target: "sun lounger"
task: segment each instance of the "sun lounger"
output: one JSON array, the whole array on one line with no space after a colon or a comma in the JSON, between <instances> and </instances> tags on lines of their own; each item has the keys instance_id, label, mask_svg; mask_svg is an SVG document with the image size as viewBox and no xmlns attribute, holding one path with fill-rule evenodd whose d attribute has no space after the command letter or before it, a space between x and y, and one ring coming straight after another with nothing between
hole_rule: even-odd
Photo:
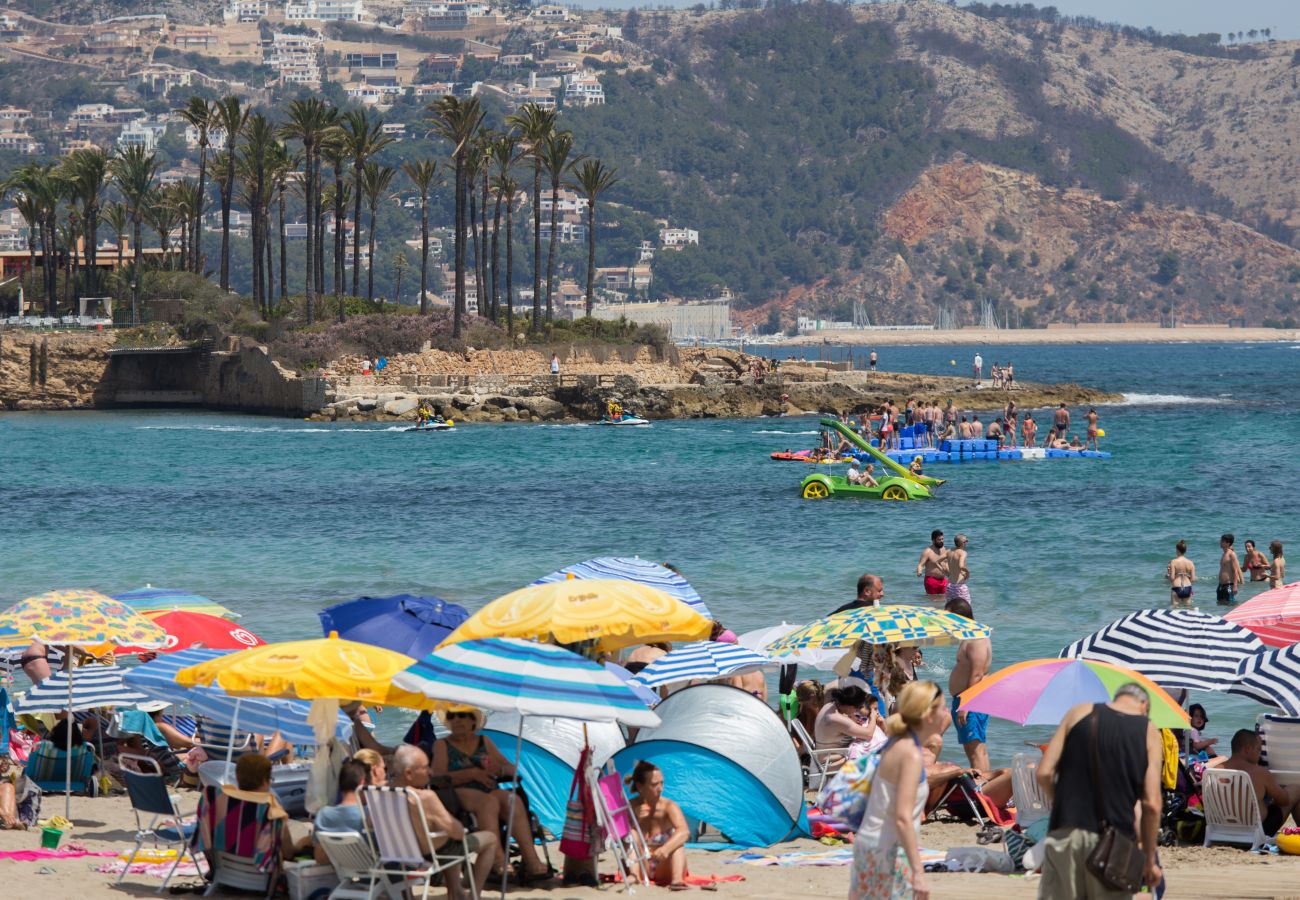
<instances>
[{"instance_id":1,"label":"sun lounger","mask_svg":"<svg viewBox=\"0 0 1300 900\"><path fill-rule=\"evenodd\" d=\"M67 780L68 753L48 740L43 740L35 747L25 766L24 773L43 793L61 793L66 790ZM71 790L93 796L97 795L97 783L92 775L95 759L94 749L91 744L86 743L78 747L72 747L71 772Z\"/></svg>"},{"instance_id":2,"label":"sun lounger","mask_svg":"<svg viewBox=\"0 0 1300 900\"><path fill-rule=\"evenodd\" d=\"M809 760L805 767L805 786L807 790L820 790L829 777L833 775L844 763L846 750L841 748L816 749L816 744L799 719L795 718L790 720L790 729L796 740L801 746L801 756L806 755Z\"/></svg>"},{"instance_id":3,"label":"sun lounger","mask_svg":"<svg viewBox=\"0 0 1300 900\"><path fill-rule=\"evenodd\" d=\"M401 900L402 892L399 884L373 874L380 862L367 838L358 832L317 832L315 838L339 877L340 883L329 895L328 900L373 900L386 894L393 900Z\"/></svg>"},{"instance_id":4,"label":"sun lounger","mask_svg":"<svg viewBox=\"0 0 1300 900\"><path fill-rule=\"evenodd\" d=\"M1252 851L1268 842L1268 836L1264 833L1259 805L1253 785L1248 774L1241 771L1210 767L1204 770L1202 778L1202 796L1205 819L1205 832L1204 847L1216 842L1249 844Z\"/></svg>"},{"instance_id":5,"label":"sun lounger","mask_svg":"<svg viewBox=\"0 0 1300 900\"><path fill-rule=\"evenodd\" d=\"M1256 729L1261 739L1261 761L1280 784L1285 785L1300 783L1300 718L1263 714L1256 719Z\"/></svg>"}]
</instances>

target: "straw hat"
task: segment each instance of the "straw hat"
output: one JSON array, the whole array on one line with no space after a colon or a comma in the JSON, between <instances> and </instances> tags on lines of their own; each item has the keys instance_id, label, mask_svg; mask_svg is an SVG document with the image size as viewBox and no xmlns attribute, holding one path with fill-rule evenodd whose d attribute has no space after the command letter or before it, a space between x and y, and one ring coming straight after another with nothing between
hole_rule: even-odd
<instances>
[{"instance_id":1,"label":"straw hat","mask_svg":"<svg viewBox=\"0 0 1300 900\"><path fill-rule=\"evenodd\" d=\"M136 709L145 713L150 713L159 711L170 707L172 705L169 701L155 700L150 700L136 705Z\"/></svg>"},{"instance_id":2,"label":"straw hat","mask_svg":"<svg viewBox=\"0 0 1300 900\"><path fill-rule=\"evenodd\" d=\"M448 714L457 713L468 713L473 714L475 721L475 731L482 730L485 724L486 717L484 712L480 709L476 707L468 705L454 705L438 711L439 717L445 727L450 727L447 719Z\"/></svg>"}]
</instances>

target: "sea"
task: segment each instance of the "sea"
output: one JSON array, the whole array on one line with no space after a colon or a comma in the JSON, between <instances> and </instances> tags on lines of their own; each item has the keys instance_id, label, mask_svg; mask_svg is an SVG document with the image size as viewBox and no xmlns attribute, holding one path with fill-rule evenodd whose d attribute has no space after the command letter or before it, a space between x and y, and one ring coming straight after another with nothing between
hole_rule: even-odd
<instances>
[{"instance_id":1,"label":"sea","mask_svg":"<svg viewBox=\"0 0 1300 900\"><path fill-rule=\"evenodd\" d=\"M971 595L977 619L993 628L994 667L1058 654L1062 647L1133 610L1169 604L1163 572L1177 540L1186 540L1199 574L1195 603L1213 613L1219 534L1295 548L1293 570L1300 570L1300 347L1290 343L888 347L878 349L881 369L964 375L977 348L988 366L1012 360L1020 381L1070 381L1124 394L1123 402L1098 408L1111 460L980 462L932 467L947 480L933 502L805 501L798 495L805 464L769 460L771 451L811 447L817 440L816 417L665 421L637 429L580 425L464 425L447 433L413 433L388 424L332 424L194 411L0 412L0 606L54 588L90 588L111 594L146 585L181 588L213 598L242 614L241 623L269 641L318 635L320 608L350 598L401 593L431 594L471 609L568 564L601 555L636 556L677 565L720 619L736 633L781 622L810 622L850 599L863 571L880 574L890 603L927 603L915 567L932 529L970 536ZM1221 744L1264 709L1240 697L1199 695ZM990 753L1001 762L1048 731L993 720ZM952 648L927 648L922 674L946 684ZM389 710L382 717L383 734L401 734L405 714ZM1037 410L1042 433L1049 411Z\"/></svg>"}]
</instances>

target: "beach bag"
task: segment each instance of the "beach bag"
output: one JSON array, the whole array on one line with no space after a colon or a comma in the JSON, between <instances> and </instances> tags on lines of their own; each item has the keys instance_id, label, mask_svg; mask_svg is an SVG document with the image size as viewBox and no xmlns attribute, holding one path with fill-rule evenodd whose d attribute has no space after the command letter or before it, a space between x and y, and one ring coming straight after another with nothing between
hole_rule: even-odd
<instances>
[{"instance_id":1,"label":"beach bag","mask_svg":"<svg viewBox=\"0 0 1300 900\"><path fill-rule=\"evenodd\" d=\"M595 820L592 800L585 776L590 754L589 748L583 749L571 786L561 838L560 851L565 857L577 859L588 859L592 857L595 841Z\"/></svg>"},{"instance_id":2,"label":"beach bag","mask_svg":"<svg viewBox=\"0 0 1300 900\"><path fill-rule=\"evenodd\" d=\"M818 805L825 816L855 832L861 825L865 812L873 778L878 768L884 747L847 761L821 788L818 798Z\"/></svg>"},{"instance_id":3,"label":"beach bag","mask_svg":"<svg viewBox=\"0 0 1300 900\"><path fill-rule=\"evenodd\" d=\"M1113 890L1134 894L1139 892L1143 886L1145 869L1145 855L1133 839L1118 831L1103 818L1097 793L1093 792L1096 816L1102 828L1100 840L1086 860L1086 869L1105 885ZM1095 710L1092 714L1091 732L1092 754L1091 758L1092 780L1094 785L1099 785L1098 718Z\"/></svg>"}]
</instances>

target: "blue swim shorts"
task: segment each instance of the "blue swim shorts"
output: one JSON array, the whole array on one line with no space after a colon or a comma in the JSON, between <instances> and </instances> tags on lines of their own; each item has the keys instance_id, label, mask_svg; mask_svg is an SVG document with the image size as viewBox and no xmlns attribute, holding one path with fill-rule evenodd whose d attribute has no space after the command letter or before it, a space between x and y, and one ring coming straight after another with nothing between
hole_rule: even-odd
<instances>
[{"instance_id":1,"label":"blue swim shorts","mask_svg":"<svg viewBox=\"0 0 1300 900\"><path fill-rule=\"evenodd\" d=\"M953 695L951 702L951 710L953 717L953 723L956 728L959 743L963 745L973 742L987 743L987 725L989 717L986 713L968 712L965 726L958 724L957 718L960 702L959 696Z\"/></svg>"}]
</instances>

